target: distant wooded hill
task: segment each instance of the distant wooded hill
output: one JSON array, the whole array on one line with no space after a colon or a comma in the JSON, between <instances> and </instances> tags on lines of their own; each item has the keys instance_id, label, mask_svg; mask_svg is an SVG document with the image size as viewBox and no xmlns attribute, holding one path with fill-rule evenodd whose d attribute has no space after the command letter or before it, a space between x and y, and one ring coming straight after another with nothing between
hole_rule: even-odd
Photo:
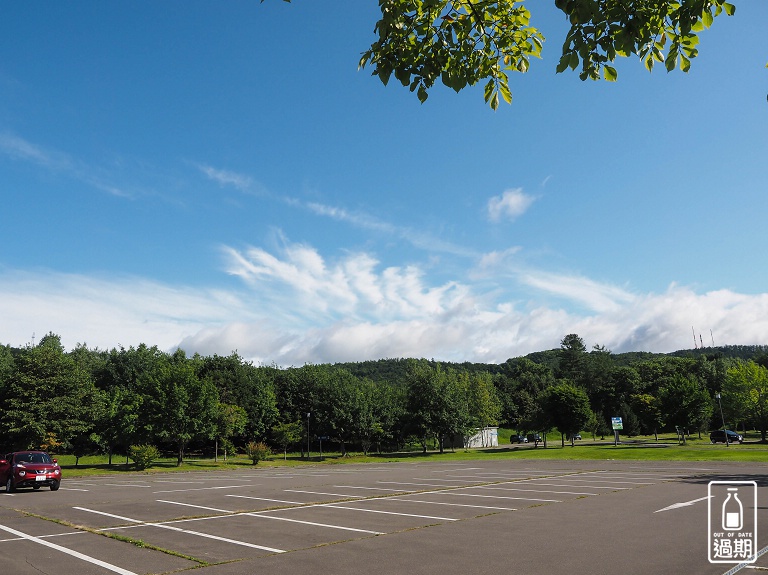
<instances>
[{"instance_id":1,"label":"distant wooded hill","mask_svg":"<svg viewBox=\"0 0 768 575\"><path fill-rule=\"evenodd\" d=\"M719 358L728 358L746 360L751 360L768 355L768 345L730 345L725 346L680 350L670 353L630 352L610 354L615 366L630 366L636 363L657 358L672 357L713 360ZM409 360L402 358L389 358L385 359L335 363L334 366L347 370L357 377L366 378L376 382L389 382L404 381ZM507 365L521 358L510 358L503 364L492 364L465 362L457 363L430 360L433 365L439 364L470 372L489 372L493 374L502 373ZM560 348L530 353L522 357L555 371L559 360Z\"/></svg>"}]
</instances>

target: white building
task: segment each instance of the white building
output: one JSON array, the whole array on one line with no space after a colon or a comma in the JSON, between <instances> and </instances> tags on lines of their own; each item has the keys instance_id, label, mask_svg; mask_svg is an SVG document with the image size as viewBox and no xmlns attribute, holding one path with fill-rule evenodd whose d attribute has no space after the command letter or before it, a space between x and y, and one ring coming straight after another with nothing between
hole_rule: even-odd
<instances>
[{"instance_id":1,"label":"white building","mask_svg":"<svg viewBox=\"0 0 768 575\"><path fill-rule=\"evenodd\" d=\"M487 427L478 431L473 435L464 437L464 448L490 447L496 447L499 445L498 440L498 427Z\"/></svg>"}]
</instances>

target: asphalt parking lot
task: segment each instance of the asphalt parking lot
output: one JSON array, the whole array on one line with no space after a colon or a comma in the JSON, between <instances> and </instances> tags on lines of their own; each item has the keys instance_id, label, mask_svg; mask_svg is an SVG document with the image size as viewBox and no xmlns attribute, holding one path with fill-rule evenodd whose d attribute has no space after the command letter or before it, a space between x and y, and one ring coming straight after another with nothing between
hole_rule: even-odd
<instances>
[{"instance_id":1,"label":"asphalt parking lot","mask_svg":"<svg viewBox=\"0 0 768 575\"><path fill-rule=\"evenodd\" d=\"M757 550L768 546L768 465L758 464L529 461L512 459L455 463L396 463L373 465L315 465L292 469L258 468L237 471L163 474L137 474L64 480L59 492L22 490L12 494L0 493L0 564L4 573L21 575L162 574L194 569L203 575L326 573L500 574L633 574L718 575L768 569L768 553L753 565L711 564L708 558L708 485L710 481L757 481Z\"/></svg>"}]
</instances>

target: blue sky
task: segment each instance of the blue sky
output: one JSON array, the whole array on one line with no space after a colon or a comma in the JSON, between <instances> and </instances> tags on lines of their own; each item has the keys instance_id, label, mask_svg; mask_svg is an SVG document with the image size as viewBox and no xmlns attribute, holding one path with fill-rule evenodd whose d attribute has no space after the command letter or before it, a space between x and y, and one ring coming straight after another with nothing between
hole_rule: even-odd
<instances>
[{"instance_id":1,"label":"blue sky","mask_svg":"<svg viewBox=\"0 0 768 575\"><path fill-rule=\"evenodd\" d=\"M425 105L395 81L386 88L356 62L371 43L379 9L375 0L250 1L19 3L5 6L0 36L0 342L19 346L53 330L69 349L78 343L103 349L144 343L205 354L238 352L250 360L281 365L404 357L493 362L556 346L570 332L616 351L670 351L692 347L692 326L706 344L768 344L768 259L765 242L768 93L768 2L737 2L737 12L701 34L700 54L689 73L648 72L635 59L618 62L619 82L581 82L574 73L554 74L566 26L551 2L530 4L534 22L547 37L543 59L510 80L515 102L494 112L483 103L481 86L458 94L436 86Z\"/></svg>"}]
</instances>

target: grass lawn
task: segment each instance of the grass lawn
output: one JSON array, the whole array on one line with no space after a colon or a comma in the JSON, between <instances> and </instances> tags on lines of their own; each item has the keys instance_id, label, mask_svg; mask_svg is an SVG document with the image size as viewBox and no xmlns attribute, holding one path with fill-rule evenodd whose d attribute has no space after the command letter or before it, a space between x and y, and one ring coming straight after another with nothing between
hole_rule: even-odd
<instances>
[{"instance_id":1,"label":"grass lawn","mask_svg":"<svg viewBox=\"0 0 768 575\"><path fill-rule=\"evenodd\" d=\"M456 449L454 453L448 450L443 454L430 450L425 454L420 451L368 455L352 454L344 458L338 453L324 453L322 461L316 452L310 460L300 458L299 453L289 453L286 460L282 454L276 454L254 466L250 460L241 455L229 457L227 461L190 457L180 466L176 466L176 457L161 459L141 473L151 473L177 471L181 472L235 469L289 467L312 465L327 465L413 461L458 461L492 459L522 459L671 461L723 461L768 462L768 444L759 443L757 437L747 437L745 444L733 444L729 446L722 444L710 445L707 435L700 439L696 436L690 437L685 445L679 445L674 435L659 436L658 442L651 436L628 438L621 437L622 443L614 447L612 438L594 441L586 435L571 448L569 441L562 448L559 434L549 433L546 450L541 443L537 448L532 444L509 444L509 433L505 432L506 441L498 447L479 449ZM57 459L64 469L64 478L94 475L117 474L137 471L132 465L126 465L124 457L113 457L113 466L107 465L107 456L94 456L82 457L76 468L74 455L57 455Z\"/></svg>"}]
</instances>

